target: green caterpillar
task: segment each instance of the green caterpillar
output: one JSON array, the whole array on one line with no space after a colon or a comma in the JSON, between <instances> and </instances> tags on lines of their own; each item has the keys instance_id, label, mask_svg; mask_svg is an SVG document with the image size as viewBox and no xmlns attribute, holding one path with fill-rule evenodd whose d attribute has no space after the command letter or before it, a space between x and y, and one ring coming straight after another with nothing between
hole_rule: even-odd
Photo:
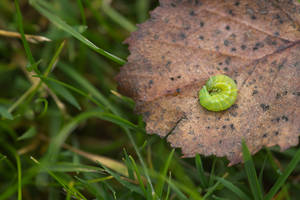
<instances>
[{"instance_id":1,"label":"green caterpillar","mask_svg":"<svg viewBox=\"0 0 300 200\"><path fill-rule=\"evenodd\" d=\"M220 111L225 110L232 106L236 100L237 96L237 87L235 83L232 79L225 75L218 75L210 77L210 78L199 92L199 98L200 104L208 110L213 111Z\"/></svg>"}]
</instances>

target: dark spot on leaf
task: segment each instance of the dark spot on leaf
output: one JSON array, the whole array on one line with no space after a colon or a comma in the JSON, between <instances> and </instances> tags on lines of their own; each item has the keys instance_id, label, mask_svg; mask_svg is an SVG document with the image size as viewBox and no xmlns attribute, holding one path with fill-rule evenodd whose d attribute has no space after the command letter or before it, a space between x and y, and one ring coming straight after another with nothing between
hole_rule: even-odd
<instances>
[{"instance_id":1,"label":"dark spot on leaf","mask_svg":"<svg viewBox=\"0 0 300 200\"><path fill-rule=\"evenodd\" d=\"M226 127L226 125L223 125L222 128L225 129Z\"/></svg>"},{"instance_id":2,"label":"dark spot on leaf","mask_svg":"<svg viewBox=\"0 0 300 200\"><path fill-rule=\"evenodd\" d=\"M270 106L266 104L260 104L261 109L262 108L264 112L268 110L269 110Z\"/></svg>"},{"instance_id":3,"label":"dark spot on leaf","mask_svg":"<svg viewBox=\"0 0 300 200\"><path fill-rule=\"evenodd\" d=\"M180 33L179 35L182 40L186 39L186 37L185 33Z\"/></svg>"},{"instance_id":4,"label":"dark spot on leaf","mask_svg":"<svg viewBox=\"0 0 300 200\"><path fill-rule=\"evenodd\" d=\"M230 26L228 24L225 28L226 30L230 30Z\"/></svg>"},{"instance_id":5,"label":"dark spot on leaf","mask_svg":"<svg viewBox=\"0 0 300 200\"><path fill-rule=\"evenodd\" d=\"M232 53L233 52L236 51L236 48L232 47L234 48L231 48Z\"/></svg>"},{"instance_id":6,"label":"dark spot on leaf","mask_svg":"<svg viewBox=\"0 0 300 200\"><path fill-rule=\"evenodd\" d=\"M167 61L166 65L164 66L169 70L167 71L171 71L170 66L172 62L171 61Z\"/></svg>"},{"instance_id":7,"label":"dark spot on leaf","mask_svg":"<svg viewBox=\"0 0 300 200\"><path fill-rule=\"evenodd\" d=\"M201 34L199 37L200 40L204 40L204 38Z\"/></svg>"},{"instance_id":8,"label":"dark spot on leaf","mask_svg":"<svg viewBox=\"0 0 300 200\"><path fill-rule=\"evenodd\" d=\"M253 90L252 95L254 95L258 93L258 91L257 90Z\"/></svg>"},{"instance_id":9,"label":"dark spot on leaf","mask_svg":"<svg viewBox=\"0 0 300 200\"><path fill-rule=\"evenodd\" d=\"M147 111L143 113L144 116L148 118L149 118L150 114L150 113L151 112Z\"/></svg>"},{"instance_id":10,"label":"dark spot on leaf","mask_svg":"<svg viewBox=\"0 0 300 200\"><path fill-rule=\"evenodd\" d=\"M195 16L196 15L194 11L192 11L194 10L190 11L189 15L190 13L190 16Z\"/></svg>"},{"instance_id":11,"label":"dark spot on leaf","mask_svg":"<svg viewBox=\"0 0 300 200\"><path fill-rule=\"evenodd\" d=\"M292 94L296 96L300 96L300 92L293 92Z\"/></svg>"},{"instance_id":12,"label":"dark spot on leaf","mask_svg":"<svg viewBox=\"0 0 300 200\"><path fill-rule=\"evenodd\" d=\"M278 123L280 121L280 117L277 117L276 120Z\"/></svg>"},{"instance_id":13,"label":"dark spot on leaf","mask_svg":"<svg viewBox=\"0 0 300 200\"><path fill-rule=\"evenodd\" d=\"M227 46L229 45L229 41L228 40L224 40L224 45Z\"/></svg>"},{"instance_id":14,"label":"dark spot on leaf","mask_svg":"<svg viewBox=\"0 0 300 200\"><path fill-rule=\"evenodd\" d=\"M240 4L240 2L238 1L237 2L236 1L234 5L236 6L239 6Z\"/></svg>"},{"instance_id":15,"label":"dark spot on leaf","mask_svg":"<svg viewBox=\"0 0 300 200\"><path fill-rule=\"evenodd\" d=\"M281 117L283 119L281 120L288 121L288 117L284 115Z\"/></svg>"},{"instance_id":16,"label":"dark spot on leaf","mask_svg":"<svg viewBox=\"0 0 300 200\"><path fill-rule=\"evenodd\" d=\"M241 49L244 50L246 49L246 45L242 44L244 45L241 45Z\"/></svg>"},{"instance_id":17,"label":"dark spot on leaf","mask_svg":"<svg viewBox=\"0 0 300 200\"><path fill-rule=\"evenodd\" d=\"M237 109L239 106L236 104L235 103L232 107L232 109Z\"/></svg>"},{"instance_id":18,"label":"dark spot on leaf","mask_svg":"<svg viewBox=\"0 0 300 200\"><path fill-rule=\"evenodd\" d=\"M230 64L231 60L230 56L229 58L228 56L225 60L225 62L228 66Z\"/></svg>"},{"instance_id":19,"label":"dark spot on leaf","mask_svg":"<svg viewBox=\"0 0 300 200\"><path fill-rule=\"evenodd\" d=\"M234 12L230 9L228 12L231 16L235 16Z\"/></svg>"},{"instance_id":20,"label":"dark spot on leaf","mask_svg":"<svg viewBox=\"0 0 300 200\"><path fill-rule=\"evenodd\" d=\"M200 27L203 27L205 23L201 21L200 23Z\"/></svg>"},{"instance_id":21,"label":"dark spot on leaf","mask_svg":"<svg viewBox=\"0 0 300 200\"><path fill-rule=\"evenodd\" d=\"M281 97L280 93L277 93L276 95L276 99L279 99Z\"/></svg>"},{"instance_id":22,"label":"dark spot on leaf","mask_svg":"<svg viewBox=\"0 0 300 200\"><path fill-rule=\"evenodd\" d=\"M177 88L176 91L178 93L180 93L181 90L179 89L181 88Z\"/></svg>"},{"instance_id":23,"label":"dark spot on leaf","mask_svg":"<svg viewBox=\"0 0 300 200\"><path fill-rule=\"evenodd\" d=\"M234 33L230 35L230 37L235 38L236 38L236 33L235 35Z\"/></svg>"},{"instance_id":24,"label":"dark spot on leaf","mask_svg":"<svg viewBox=\"0 0 300 200\"><path fill-rule=\"evenodd\" d=\"M267 133L264 133L263 136L263 138L266 138L267 137Z\"/></svg>"},{"instance_id":25,"label":"dark spot on leaf","mask_svg":"<svg viewBox=\"0 0 300 200\"><path fill-rule=\"evenodd\" d=\"M233 131L235 129L234 124L230 124L230 127Z\"/></svg>"},{"instance_id":26,"label":"dark spot on leaf","mask_svg":"<svg viewBox=\"0 0 300 200\"><path fill-rule=\"evenodd\" d=\"M228 68L226 67L225 66L224 71L228 71Z\"/></svg>"}]
</instances>

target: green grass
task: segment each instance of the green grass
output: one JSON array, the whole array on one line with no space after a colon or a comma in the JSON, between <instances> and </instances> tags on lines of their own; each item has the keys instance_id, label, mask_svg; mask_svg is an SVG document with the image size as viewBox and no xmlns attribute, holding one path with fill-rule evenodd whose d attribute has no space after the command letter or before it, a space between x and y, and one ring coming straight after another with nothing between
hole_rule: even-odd
<instances>
[{"instance_id":1,"label":"green grass","mask_svg":"<svg viewBox=\"0 0 300 200\"><path fill-rule=\"evenodd\" d=\"M243 200L260 199L268 200L299 199L300 193L300 154L299 145L281 153L277 147L262 150L254 156L250 155L247 145L243 143L243 153L244 163L227 168L228 161L224 158L196 156L196 158L182 159L179 150L173 150L161 137L146 135L142 119L133 112L134 104L132 100L119 94L116 88L115 76L126 61L128 54L127 46L121 43L136 29L135 24L144 22L149 16L148 12L157 5L157 1L145 0L114 0L110 5L108 1L76 0L40 0L20 1L1 0L0 5L0 28L21 33L21 39L8 39L0 36L0 83L1 87L0 110L0 200L23 199L48 199L52 200L67 199L101 199L105 200L124 199L172 200L183 199ZM50 38L51 42L33 44L26 40L25 34L41 35Z\"/></svg>"}]
</instances>

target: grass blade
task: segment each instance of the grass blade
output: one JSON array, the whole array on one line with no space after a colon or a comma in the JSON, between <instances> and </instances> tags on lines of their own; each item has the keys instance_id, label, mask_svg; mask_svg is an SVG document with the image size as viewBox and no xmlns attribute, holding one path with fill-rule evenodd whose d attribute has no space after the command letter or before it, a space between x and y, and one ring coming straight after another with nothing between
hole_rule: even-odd
<instances>
[{"instance_id":1,"label":"grass blade","mask_svg":"<svg viewBox=\"0 0 300 200\"><path fill-rule=\"evenodd\" d=\"M68 91L70 90L68 90L63 86L53 82L47 82L46 84L58 95L60 96L72 105L79 110L81 110L81 108L75 97Z\"/></svg>"},{"instance_id":2,"label":"grass blade","mask_svg":"<svg viewBox=\"0 0 300 200\"><path fill-rule=\"evenodd\" d=\"M240 199L247 200L251 200L251 198L247 196L244 192L234 185L229 181L228 181L225 179L221 177L215 177L216 180L220 182L228 189L237 195Z\"/></svg>"},{"instance_id":3,"label":"grass blade","mask_svg":"<svg viewBox=\"0 0 300 200\"><path fill-rule=\"evenodd\" d=\"M136 30L136 26L129 21L115 10L110 6L108 2L103 1L102 6L102 10L113 20L125 29L130 32L132 32Z\"/></svg>"},{"instance_id":4,"label":"grass blade","mask_svg":"<svg viewBox=\"0 0 300 200\"><path fill-rule=\"evenodd\" d=\"M9 109L7 109L3 106L0 105L0 114L3 118L7 119L12 120L14 119L12 115L8 110Z\"/></svg>"},{"instance_id":5,"label":"grass blade","mask_svg":"<svg viewBox=\"0 0 300 200\"><path fill-rule=\"evenodd\" d=\"M142 178L139 170L133 158L131 157L133 156L129 156L129 158L132 164L133 168L133 170L134 170L139 183L144 193L144 195L146 198L147 194Z\"/></svg>"},{"instance_id":6,"label":"grass blade","mask_svg":"<svg viewBox=\"0 0 300 200\"><path fill-rule=\"evenodd\" d=\"M21 163L19 155L18 156L17 152L15 152L15 158L17 163L17 167L18 181L18 200L22 200L22 176L21 167Z\"/></svg>"},{"instance_id":7,"label":"grass blade","mask_svg":"<svg viewBox=\"0 0 300 200\"><path fill-rule=\"evenodd\" d=\"M221 183L220 179L219 181L218 179L217 181L214 185L209 188L208 189L206 193L203 197L203 200L207 199L212 193L213 195L213 193L218 187ZM228 176L228 173L227 173L223 175L224 178Z\"/></svg>"},{"instance_id":8,"label":"grass blade","mask_svg":"<svg viewBox=\"0 0 300 200\"><path fill-rule=\"evenodd\" d=\"M17 20L19 29L21 35L21 39L23 43L24 48L30 63L30 65L34 65L35 61L32 54L28 43L26 39L23 26L23 22L21 21L23 21L21 11L19 5L19 0L15 0L15 4L17 16ZM31 69L28 70L31 71ZM37 70L36 71L37 73Z\"/></svg>"},{"instance_id":9,"label":"grass blade","mask_svg":"<svg viewBox=\"0 0 300 200\"><path fill-rule=\"evenodd\" d=\"M268 193L265 197L264 200L271 200L273 197L277 192L283 185L288 177L292 172L295 168L299 162L300 160L300 148L299 148L293 158L288 165L285 170L280 176L272 187Z\"/></svg>"},{"instance_id":10,"label":"grass blade","mask_svg":"<svg viewBox=\"0 0 300 200\"><path fill-rule=\"evenodd\" d=\"M199 154L197 154L195 158L195 162L196 166L197 169L199 174L200 182L202 188L207 188L208 186L207 177L206 179L205 173L203 167L201 158Z\"/></svg>"},{"instance_id":11,"label":"grass blade","mask_svg":"<svg viewBox=\"0 0 300 200\"><path fill-rule=\"evenodd\" d=\"M19 139L16 140L23 140L31 138L36 135L37 132L35 127L30 127L24 134L17 138Z\"/></svg>"},{"instance_id":12,"label":"grass blade","mask_svg":"<svg viewBox=\"0 0 300 200\"><path fill-rule=\"evenodd\" d=\"M126 63L126 61L102 49L98 47L73 28L57 16L48 11L48 10L39 4L40 1L43 1L41 0L30 0L30 4L39 12L44 16L52 23L59 28L68 33L89 47L98 53L119 64L122 65Z\"/></svg>"},{"instance_id":13,"label":"grass blade","mask_svg":"<svg viewBox=\"0 0 300 200\"><path fill-rule=\"evenodd\" d=\"M59 69L62 69L60 70L78 83L87 91L99 101L108 108L114 113L118 113L117 109L112 105L104 95L99 92L99 90L98 90L81 75L69 65L68 65L64 63L60 63L59 65Z\"/></svg>"},{"instance_id":14,"label":"grass blade","mask_svg":"<svg viewBox=\"0 0 300 200\"><path fill-rule=\"evenodd\" d=\"M263 195L261 189L261 185L260 187L259 183L255 169L251 154L250 154L249 150L244 141L242 141L242 149L243 153L244 165L245 170L248 177L249 184L254 198L256 200L261 200L263 199Z\"/></svg>"},{"instance_id":15,"label":"grass blade","mask_svg":"<svg viewBox=\"0 0 300 200\"><path fill-rule=\"evenodd\" d=\"M99 163L101 167L103 167L105 170L106 171L117 180L117 181L130 190L135 192L141 195L144 195L143 191L138 187L130 183L125 180L122 179L121 176L109 169L100 163Z\"/></svg>"},{"instance_id":16,"label":"grass blade","mask_svg":"<svg viewBox=\"0 0 300 200\"><path fill-rule=\"evenodd\" d=\"M160 174L158 182L156 186L156 193L160 199L162 197L163 187L164 187L165 179L161 177L165 177L167 176L167 172L171 163L174 153L174 148L169 155L162 170Z\"/></svg>"},{"instance_id":17,"label":"grass blade","mask_svg":"<svg viewBox=\"0 0 300 200\"><path fill-rule=\"evenodd\" d=\"M134 178L134 174L132 164L128 155L125 149L124 148L124 153L125 157L124 161L127 167L128 175L129 178L133 180L134 180L135 176Z\"/></svg>"},{"instance_id":18,"label":"grass blade","mask_svg":"<svg viewBox=\"0 0 300 200\"><path fill-rule=\"evenodd\" d=\"M45 167L43 163L41 163L34 158L32 156L31 159L43 169L47 171L49 175L59 183L64 189L75 197L79 199L86 200L87 200L76 188L69 184L62 178L54 173L50 171L46 168Z\"/></svg>"}]
</instances>

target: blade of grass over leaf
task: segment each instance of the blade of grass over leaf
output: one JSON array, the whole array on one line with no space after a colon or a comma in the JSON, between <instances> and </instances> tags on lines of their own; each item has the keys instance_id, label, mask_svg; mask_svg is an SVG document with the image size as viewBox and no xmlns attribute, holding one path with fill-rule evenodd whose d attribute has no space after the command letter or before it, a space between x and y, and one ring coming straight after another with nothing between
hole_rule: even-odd
<instances>
[{"instance_id":1,"label":"blade of grass over leaf","mask_svg":"<svg viewBox=\"0 0 300 200\"><path fill-rule=\"evenodd\" d=\"M247 174L249 183L252 193L253 196L255 200L263 200L263 195L261 189L261 185L260 187L259 183L255 169L254 163L253 162L252 157L244 140L242 142L242 147L244 163L244 167Z\"/></svg>"},{"instance_id":2,"label":"blade of grass over leaf","mask_svg":"<svg viewBox=\"0 0 300 200\"><path fill-rule=\"evenodd\" d=\"M102 49L98 47L73 28L57 16L48 11L48 10L38 3L41 1L44 1L42 0L30 0L30 4L38 11L56 26L61 29L68 33L98 53L121 65L125 64L127 62L126 61Z\"/></svg>"},{"instance_id":3,"label":"blade of grass over leaf","mask_svg":"<svg viewBox=\"0 0 300 200\"><path fill-rule=\"evenodd\" d=\"M277 192L283 185L289 176L295 168L300 161L300 148L299 148L293 158L285 169L283 173L279 177L268 193L264 198L264 200L271 200Z\"/></svg>"}]
</instances>

